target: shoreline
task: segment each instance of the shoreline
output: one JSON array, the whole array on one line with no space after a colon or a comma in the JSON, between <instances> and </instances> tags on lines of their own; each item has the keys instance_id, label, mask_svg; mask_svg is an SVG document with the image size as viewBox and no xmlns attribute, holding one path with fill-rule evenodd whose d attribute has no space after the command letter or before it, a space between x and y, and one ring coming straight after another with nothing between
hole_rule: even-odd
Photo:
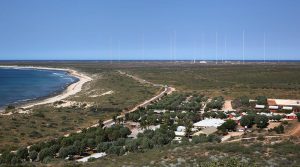
<instances>
[{"instance_id":1,"label":"shoreline","mask_svg":"<svg viewBox=\"0 0 300 167\"><path fill-rule=\"evenodd\" d=\"M84 84L92 80L92 78L73 69L61 68L46 67L38 66L22 66L12 65L10 66L0 65L0 68L5 68L24 69L28 69L47 70L52 70L65 71L70 75L78 79L78 81L73 83L68 86L60 93L53 96L46 97L45 99L33 101L34 102L30 102L23 104L22 104L16 108L22 109L22 108L26 110L35 106L47 104L56 102L64 99L81 91ZM1 113L6 110L4 109L0 109L0 113Z\"/></svg>"}]
</instances>

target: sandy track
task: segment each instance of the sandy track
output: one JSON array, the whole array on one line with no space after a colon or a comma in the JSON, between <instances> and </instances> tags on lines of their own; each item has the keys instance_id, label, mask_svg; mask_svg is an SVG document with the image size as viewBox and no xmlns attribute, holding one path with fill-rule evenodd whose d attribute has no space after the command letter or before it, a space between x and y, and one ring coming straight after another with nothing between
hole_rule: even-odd
<instances>
[{"instance_id":1,"label":"sandy track","mask_svg":"<svg viewBox=\"0 0 300 167\"><path fill-rule=\"evenodd\" d=\"M287 135L292 136L294 136L299 137L300 135L300 123L297 122L293 128L287 133Z\"/></svg>"}]
</instances>

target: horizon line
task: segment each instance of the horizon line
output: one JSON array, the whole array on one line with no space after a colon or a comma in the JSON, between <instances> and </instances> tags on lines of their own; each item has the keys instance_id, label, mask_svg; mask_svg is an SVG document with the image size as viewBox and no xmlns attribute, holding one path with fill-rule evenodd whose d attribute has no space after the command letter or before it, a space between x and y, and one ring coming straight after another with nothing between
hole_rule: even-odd
<instances>
[{"instance_id":1,"label":"horizon line","mask_svg":"<svg viewBox=\"0 0 300 167\"><path fill-rule=\"evenodd\" d=\"M113 62L118 61L203 61L216 62L216 60L210 59L172 59L173 60L169 59L119 59L121 60L113 59L5 59L1 60L0 58L0 62L3 61L115 61ZM258 62L262 62L266 61L270 62L274 62L293 61L300 61L300 59L283 59L279 60L275 59L268 59L264 60L258 59L244 59L246 60L240 59L225 59L222 61L245 61L249 62L253 61Z\"/></svg>"}]
</instances>

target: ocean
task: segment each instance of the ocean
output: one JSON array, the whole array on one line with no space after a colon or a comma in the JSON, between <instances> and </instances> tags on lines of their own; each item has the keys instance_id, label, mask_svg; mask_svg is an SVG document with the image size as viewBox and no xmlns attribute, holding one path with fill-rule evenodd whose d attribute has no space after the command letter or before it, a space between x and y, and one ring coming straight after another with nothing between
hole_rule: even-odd
<instances>
[{"instance_id":1,"label":"ocean","mask_svg":"<svg viewBox=\"0 0 300 167\"><path fill-rule=\"evenodd\" d=\"M0 68L0 108L3 108L8 105L17 105L22 104L27 102L41 99L61 93L65 89L71 84L78 81L78 79L68 74L68 72L59 70L52 70L30 69L24 68L20 69L8 68Z\"/></svg>"}]
</instances>

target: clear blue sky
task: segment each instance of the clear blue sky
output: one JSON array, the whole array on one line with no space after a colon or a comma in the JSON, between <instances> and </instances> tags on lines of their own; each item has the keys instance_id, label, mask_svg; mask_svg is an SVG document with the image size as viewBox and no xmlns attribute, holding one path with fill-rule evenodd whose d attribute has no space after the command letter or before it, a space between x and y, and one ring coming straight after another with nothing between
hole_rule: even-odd
<instances>
[{"instance_id":1,"label":"clear blue sky","mask_svg":"<svg viewBox=\"0 0 300 167\"><path fill-rule=\"evenodd\" d=\"M266 36L266 59L300 59L300 0L295 0L0 0L0 59L171 59L171 39L176 31L176 59L215 59L216 51L216 31L218 35L218 59L242 59L242 32L245 31L245 59L263 59L264 47L264 32ZM227 52L225 52L225 36L227 43Z\"/></svg>"}]
</instances>

